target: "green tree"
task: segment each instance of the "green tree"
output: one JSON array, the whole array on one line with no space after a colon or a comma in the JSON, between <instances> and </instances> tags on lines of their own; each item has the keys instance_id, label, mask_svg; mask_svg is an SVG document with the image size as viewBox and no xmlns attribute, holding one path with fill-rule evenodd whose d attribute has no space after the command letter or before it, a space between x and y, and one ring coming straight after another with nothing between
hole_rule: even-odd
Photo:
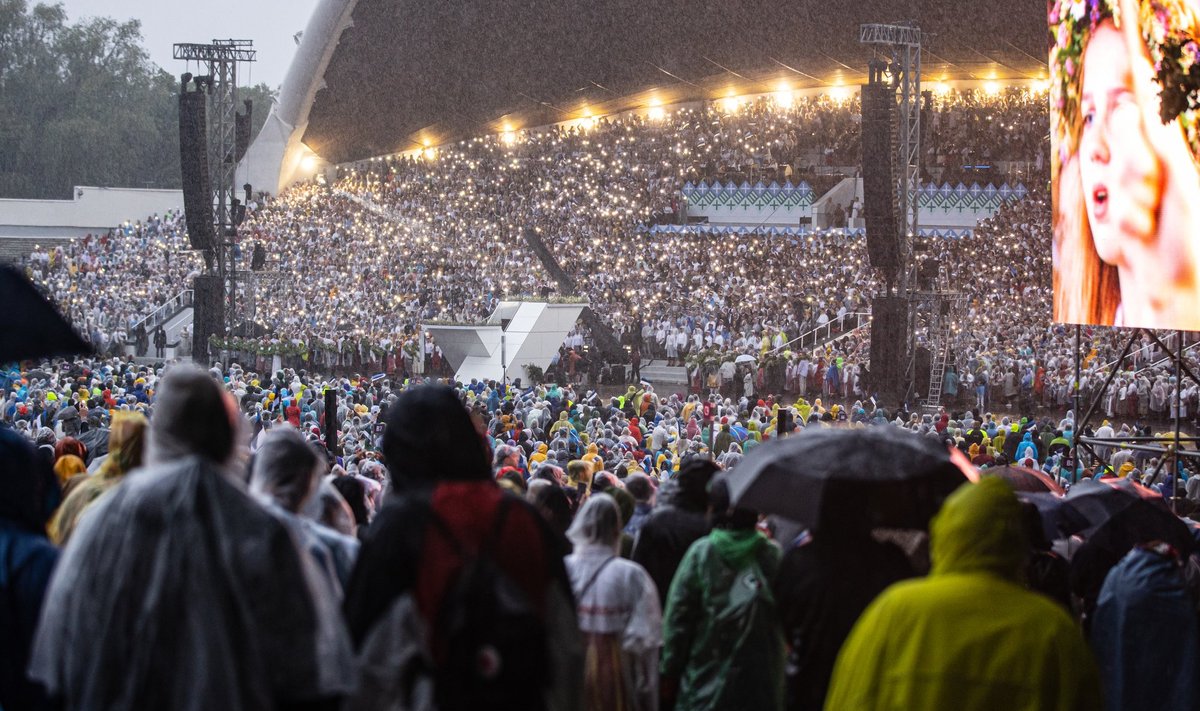
<instances>
[{"instance_id":1,"label":"green tree","mask_svg":"<svg viewBox=\"0 0 1200 711\"><path fill-rule=\"evenodd\" d=\"M29 198L69 198L74 185L174 188L181 186L178 141L177 79L148 60L137 21L119 22L109 18L93 18L69 25L63 6L38 4L30 9L24 0L0 0L0 197ZM262 84L240 92L255 102L252 136L257 134L270 107L271 91Z\"/></svg>"}]
</instances>

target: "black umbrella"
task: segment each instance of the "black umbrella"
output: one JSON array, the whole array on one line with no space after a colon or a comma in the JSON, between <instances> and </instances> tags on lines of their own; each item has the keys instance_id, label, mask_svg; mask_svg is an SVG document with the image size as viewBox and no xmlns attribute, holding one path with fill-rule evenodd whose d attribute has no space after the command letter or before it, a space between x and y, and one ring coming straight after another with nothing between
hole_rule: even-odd
<instances>
[{"instance_id":1,"label":"black umbrella","mask_svg":"<svg viewBox=\"0 0 1200 711\"><path fill-rule=\"evenodd\" d=\"M1171 512L1163 499L1144 487L1140 487L1126 480L1116 480L1112 483L1096 480L1085 480L1072 487L1063 501L1063 507L1075 512L1078 524L1062 526L1064 533L1080 533L1087 539L1122 555L1135 545L1159 540L1167 542L1185 554L1193 548L1194 540L1186 524Z\"/></svg>"},{"instance_id":2,"label":"black umbrella","mask_svg":"<svg viewBox=\"0 0 1200 711\"><path fill-rule=\"evenodd\" d=\"M1101 480L1087 479L1072 486L1063 500L1064 505L1076 513L1075 518L1079 523L1070 530L1062 531L1068 534L1078 533L1084 531L1092 531L1116 515L1131 507L1156 509L1174 519L1164 499L1156 493L1127 479Z\"/></svg>"},{"instance_id":3,"label":"black umbrella","mask_svg":"<svg viewBox=\"0 0 1200 711\"><path fill-rule=\"evenodd\" d=\"M815 527L836 521L822 518L832 511L861 512L867 515L866 523L877 527L924 528L945 498L967 480L951 459L946 449L937 441L893 426L876 426L859 429L808 428L795 436L758 445L729 475L732 501L736 506L783 516Z\"/></svg>"},{"instance_id":4,"label":"black umbrella","mask_svg":"<svg viewBox=\"0 0 1200 711\"><path fill-rule=\"evenodd\" d=\"M93 353L92 348L18 270L11 266L0 266L0 301L5 311L4 325L0 330L0 362L13 362L27 359Z\"/></svg>"}]
</instances>

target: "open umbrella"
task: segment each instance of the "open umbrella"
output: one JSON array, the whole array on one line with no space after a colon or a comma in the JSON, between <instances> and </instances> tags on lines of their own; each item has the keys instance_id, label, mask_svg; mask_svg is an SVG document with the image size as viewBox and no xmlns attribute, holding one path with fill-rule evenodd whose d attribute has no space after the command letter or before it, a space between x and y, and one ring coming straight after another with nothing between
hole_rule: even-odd
<instances>
[{"instance_id":1,"label":"open umbrella","mask_svg":"<svg viewBox=\"0 0 1200 711\"><path fill-rule=\"evenodd\" d=\"M882 426L859 429L809 429L783 440L773 440L754 448L729 476L732 501L736 506L779 515L814 527L822 524L822 513L832 506L841 511L847 505L865 512L873 527L924 528L947 496L967 479L938 441L899 428Z\"/></svg>"},{"instance_id":2,"label":"open umbrella","mask_svg":"<svg viewBox=\"0 0 1200 711\"><path fill-rule=\"evenodd\" d=\"M1064 503L1078 514L1078 519L1085 525L1081 528L1063 533L1074 533L1084 531L1092 531L1116 515L1132 507L1142 511L1155 510L1171 519L1179 520L1170 511L1164 500L1155 492L1126 479L1113 479L1099 480L1092 479L1082 481L1072 486L1064 499Z\"/></svg>"},{"instance_id":3,"label":"open umbrella","mask_svg":"<svg viewBox=\"0 0 1200 711\"><path fill-rule=\"evenodd\" d=\"M1035 506L1043 524L1043 532L1048 542L1064 537L1063 531L1082 530L1087 525L1072 508L1066 507L1064 497L1048 492L1017 491L1018 498Z\"/></svg>"},{"instance_id":4,"label":"open umbrella","mask_svg":"<svg viewBox=\"0 0 1200 711\"><path fill-rule=\"evenodd\" d=\"M756 363L756 359L753 355L747 354L743 354L736 357L735 364L741 365L742 364L752 363Z\"/></svg>"},{"instance_id":5,"label":"open umbrella","mask_svg":"<svg viewBox=\"0 0 1200 711\"><path fill-rule=\"evenodd\" d=\"M1160 541L1170 544L1183 559L1195 548L1195 540L1189 527L1166 507L1165 501L1144 497L1134 484L1111 484L1105 481L1085 481L1075 485L1063 500L1064 508L1071 507L1085 519L1087 527L1080 531L1086 540L1071 559L1072 590L1085 600L1085 608L1096 599L1109 571L1135 546Z\"/></svg>"},{"instance_id":6,"label":"open umbrella","mask_svg":"<svg viewBox=\"0 0 1200 711\"><path fill-rule=\"evenodd\" d=\"M0 303L4 304L5 312L4 324L0 329L0 362L10 362L43 357L94 353L91 346L84 341L66 320L14 266L0 266Z\"/></svg>"},{"instance_id":7,"label":"open umbrella","mask_svg":"<svg viewBox=\"0 0 1200 711\"><path fill-rule=\"evenodd\" d=\"M981 476L990 476L1005 479L1017 492L1048 492L1061 496L1065 494L1064 489L1047 474L1030 468L1010 464L1002 466L990 467L978 471Z\"/></svg>"}]
</instances>

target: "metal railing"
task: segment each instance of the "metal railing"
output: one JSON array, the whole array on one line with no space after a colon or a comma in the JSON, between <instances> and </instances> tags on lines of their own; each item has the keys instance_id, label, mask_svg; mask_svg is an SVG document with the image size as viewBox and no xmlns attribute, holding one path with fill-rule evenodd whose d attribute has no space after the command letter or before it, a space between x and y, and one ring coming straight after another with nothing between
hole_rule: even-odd
<instances>
[{"instance_id":1,"label":"metal railing","mask_svg":"<svg viewBox=\"0 0 1200 711\"><path fill-rule=\"evenodd\" d=\"M135 333L140 326L145 329L146 333L150 333L160 325L162 325L182 309L193 306L194 300L194 290L186 289L160 305L148 315L133 325L129 332Z\"/></svg>"},{"instance_id":2,"label":"metal railing","mask_svg":"<svg viewBox=\"0 0 1200 711\"><path fill-rule=\"evenodd\" d=\"M841 319L834 318L825 324L814 328L778 347L771 349L770 353L775 354L785 350L797 350L809 347L816 348L846 335L857 330L870 322L870 312L853 312L847 314ZM840 325L838 331L833 330Z\"/></svg>"},{"instance_id":3,"label":"metal railing","mask_svg":"<svg viewBox=\"0 0 1200 711\"><path fill-rule=\"evenodd\" d=\"M1170 350L1167 354L1141 364L1135 367L1134 372L1149 368L1158 367L1174 361L1175 357L1174 352L1177 348L1177 332L1172 332L1160 338L1163 344ZM1113 360L1099 366L1100 371L1109 372L1121 362L1117 360ZM1184 346L1184 354L1193 352L1200 347L1200 341ZM1126 360L1126 362L1132 361L1132 353Z\"/></svg>"},{"instance_id":4,"label":"metal railing","mask_svg":"<svg viewBox=\"0 0 1200 711\"><path fill-rule=\"evenodd\" d=\"M815 344L812 348L810 352L813 358L819 357L824 349L842 340L858 333L870 327L869 319L864 322L860 322L857 326L846 330L825 341Z\"/></svg>"}]
</instances>

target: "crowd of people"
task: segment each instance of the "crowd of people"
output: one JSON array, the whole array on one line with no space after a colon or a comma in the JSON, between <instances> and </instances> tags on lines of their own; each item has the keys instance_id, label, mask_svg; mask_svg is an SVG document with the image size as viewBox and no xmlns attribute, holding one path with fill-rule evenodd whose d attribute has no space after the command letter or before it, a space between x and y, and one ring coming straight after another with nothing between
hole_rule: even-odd
<instances>
[{"instance_id":1,"label":"crowd of people","mask_svg":"<svg viewBox=\"0 0 1200 711\"><path fill-rule=\"evenodd\" d=\"M321 368L382 366L389 353L398 364L418 348L417 326L422 321L479 322L500 299L558 288L522 237L527 228L537 232L596 312L653 358L667 358L665 339L657 339L658 321L688 337L685 353L703 349L735 350L738 342L752 352L765 333L794 338L841 313L863 311L877 285L866 262L863 240L835 232L798 239L774 237L757 231L738 237L650 234L653 222L680 220L687 208L680 188L690 180L821 182L817 169L835 169L852 176L859 162L857 100L774 96L664 109L660 117L625 115L600 118L565 127L510 132L427 149L413 156L364 162L329 186L303 185L255 205L242 231L243 243L265 245L269 268L250 288L261 335L252 339L252 351L289 355L308 354ZM169 215L33 254L30 272L106 351L132 341L131 324L165 301L202 263L188 248L179 215ZM1003 158L1028 145L1027 164L1046 133L1039 120L1040 95L1026 88L991 94L980 91L938 93L932 98L931 141L931 181L967 154L1003 144ZM986 180L1038 182L1040 173L987 176ZM635 331L654 321L655 339L638 338Z\"/></svg>"},{"instance_id":2,"label":"crowd of people","mask_svg":"<svg viewBox=\"0 0 1200 711\"><path fill-rule=\"evenodd\" d=\"M203 258L190 248L183 212L173 211L116 227L103 234L92 234L51 247L37 246L25 262L30 277L45 290L86 339L103 353L122 354L124 345L135 345L138 324L158 308L180 294L203 269Z\"/></svg>"},{"instance_id":3,"label":"crowd of people","mask_svg":"<svg viewBox=\"0 0 1200 711\"><path fill-rule=\"evenodd\" d=\"M60 360L5 374L0 427L0 590L0 618L13 633L0 638L0 706L11 708L217 707L657 709L874 709L884 698L908 708L1124 708L1137 697L1185 709L1197 700L1195 591L1182 573L1190 550L1159 545L1111 550L1111 539L1046 534L1035 507L996 477L968 477L924 532L876 532L855 498L810 521L794 522L739 507L730 494L749 452L815 431L896 426L956 450L982 471L1019 463L1067 490L1114 481L1187 510L1200 509L1200 472L1117 442L1137 434L1127 418L1076 433L1074 414L1060 420L955 411L932 415L888 410L868 400L845 406L780 395L703 396L634 385L614 398L573 385L536 386L326 377L305 371L256 372L236 364L151 366L116 358ZM1178 625L1154 639L1121 621L1143 602L1149 579L1169 594ZM1070 464L1075 436L1114 436L1113 445ZM1107 673L1134 660L1171 660L1157 675Z\"/></svg>"},{"instance_id":4,"label":"crowd of people","mask_svg":"<svg viewBox=\"0 0 1200 711\"><path fill-rule=\"evenodd\" d=\"M1125 333L1050 323L1050 203L1037 191L1001 206L963 238L917 237L916 251L953 293L940 411L910 409L916 401L883 401L867 367L870 330L861 316L882 288L862 237L840 229L793 235L650 231L653 224L686 222L685 183L703 180L828 184L831 175L853 176L861 159L857 100L782 95L729 99L488 136L343 168L335 181L299 185L250 205L241 242L263 245L268 264L245 287L257 332L213 343L220 359L199 367L157 358L132 358L149 334L137 327L204 268L175 212L32 253L24 266L97 350L95 357L28 363L0 376L0 708L361 709L997 709L1200 708L1199 525L1200 472L1188 459L1136 445L1158 422L1192 423L1200 413L1200 386L1147 334L1126 350ZM732 492L754 472L754 456L817 432L897 429L955 462L963 483L919 531L878 526L860 496L834 498L812 521L793 521L742 506ZM481 323L502 300L563 289L538 256L540 242L560 265L583 298L630 350L633 378L601 381L580 363L593 335L580 323L539 382L455 382L422 322ZM926 101L925 180L1046 183L1049 145L1044 91L988 90L931 92ZM1110 526L1068 520L1074 497L1127 496ZM687 368L688 383L675 390L640 380L638 366L649 359ZM942 347L922 314L916 342ZM1076 397L1102 411L1086 425ZM1014 481L1035 482L1039 492L1014 491Z\"/></svg>"},{"instance_id":5,"label":"crowd of people","mask_svg":"<svg viewBox=\"0 0 1200 711\"><path fill-rule=\"evenodd\" d=\"M436 340L419 338L421 322L480 323L500 299L541 293L554 284L521 233L535 229L596 312L619 333L638 361L687 366L690 392L731 394L752 391L837 396L844 404L876 394L865 367L870 341L862 314L879 288L861 237L835 231L799 236L648 233L646 225L686 211L679 188L687 180L798 180L818 165L856 162L858 122L855 100L773 97L668 109L659 117L623 115L558 128L513 132L425 150L414 156L367 162L345 172L333 186L302 185L251 207L243 242L264 244L270 263L251 288L260 337L228 339L217 345L263 371L274 355L321 372L384 372L399 377L448 371ZM950 405L984 410L1026 405L1061 409L1073 403L1075 349L1087 354L1080 389L1095 395L1123 345L1114 331L1085 331L1083 344L1049 321L1049 204L1035 191L1020 201L1006 203L964 239L921 238L918 252L942 264L944 283L964 296L957 304L942 398ZM160 333L138 333L134 326L202 268L201 259L188 248L182 216L169 213L30 255L27 268L102 353L123 354L125 345L158 340ZM998 166L1026 165L1025 180L1042 181L1046 138L1040 93L1015 90L934 92L930 100L927 166L939 170L985 156ZM1153 420L1171 415L1177 389L1190 414L1200 409L1200 388L1149 356L1108 386L1112 415L1136 392L1140 417ZM552 376L599 385L598 364L569 369L592 339L582 324L569 336ZM814 328L837 341L815 349ZM752 365L739 366L738 356L752 356Z\"/></svg>"}]
</instances>

